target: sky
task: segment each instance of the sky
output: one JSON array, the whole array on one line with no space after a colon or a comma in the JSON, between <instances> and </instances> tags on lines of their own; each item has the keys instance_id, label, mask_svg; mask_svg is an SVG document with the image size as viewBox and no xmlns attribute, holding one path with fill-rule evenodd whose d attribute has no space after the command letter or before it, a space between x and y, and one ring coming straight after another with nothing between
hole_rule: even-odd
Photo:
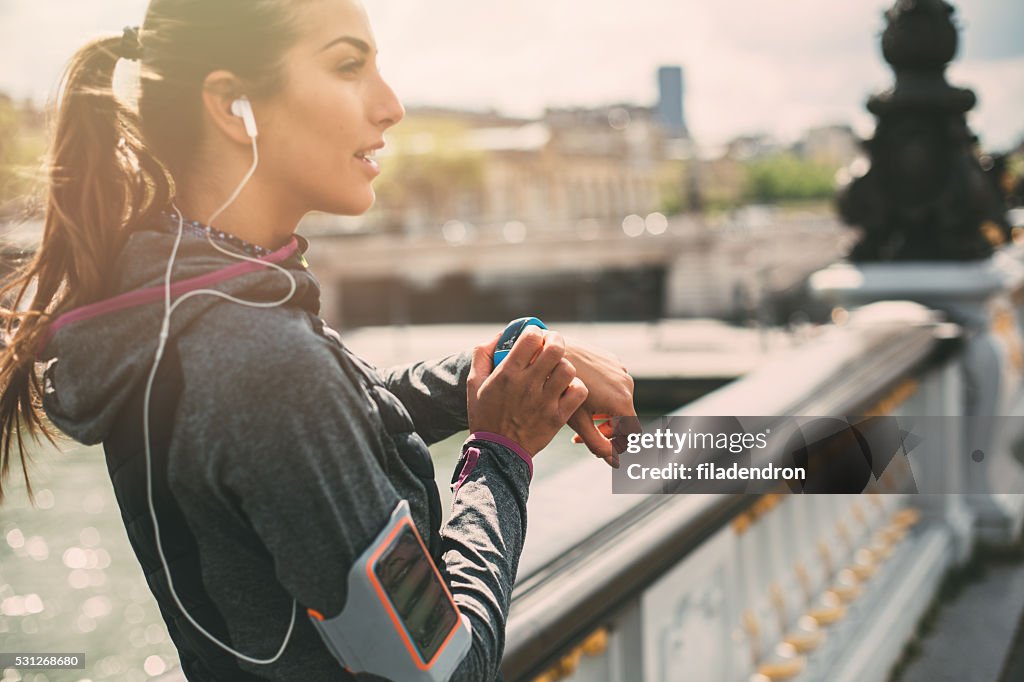
<instances>
[{"instance_id":1,"label":"sky","mask_svg":"<svg viewBox=\"0 0 1024 682\"><path fill-rule=\"evenodd\" d=\"M774 4L760 0L637 0L518 0L511 2L468 0L364 0L375 32L384 74L406 105L424 104L498 110L513 115L538 116L545 106L585 106L616 103L652 104L657 98L656 69L660 64L679 64L685 69L687 123L701 144L718 145L740 134L769 133L787 142L811 126L848 122L863 136L873 130L873 119L863 108L867 97L892 85L892 73L880 57L879 36L884 24L882 14L893 0L788 0ZM0 91L42 102L52 95L64 62L85 39L142 23L146 0L0 0ZM986 148L999 151L1024 139L1024 3L1019 0L954 0L962 31L960 53L947 74L952 84L973 89L980 100L968 121Z\"/></svg>"}]
</instances>

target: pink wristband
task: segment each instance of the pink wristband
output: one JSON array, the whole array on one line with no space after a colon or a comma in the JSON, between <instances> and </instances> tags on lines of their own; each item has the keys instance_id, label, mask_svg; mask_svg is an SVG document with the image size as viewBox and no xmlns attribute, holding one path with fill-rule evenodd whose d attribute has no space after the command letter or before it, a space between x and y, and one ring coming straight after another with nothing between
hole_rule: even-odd
<instances>
[{"instance_id":1,"label":"pink wristband","mask_svg":"<svg viewBox=\"0 0 1024 682\"><path fill-rule=\"evenodd\" d=\"M533 470L532 457L517 443L501 435L489 432L477 431L470 434L466 442L474 440L489 441L501 445L510 449L518 455L528 466L530 480L532 481Z\"/></svg>"}]
</instances>

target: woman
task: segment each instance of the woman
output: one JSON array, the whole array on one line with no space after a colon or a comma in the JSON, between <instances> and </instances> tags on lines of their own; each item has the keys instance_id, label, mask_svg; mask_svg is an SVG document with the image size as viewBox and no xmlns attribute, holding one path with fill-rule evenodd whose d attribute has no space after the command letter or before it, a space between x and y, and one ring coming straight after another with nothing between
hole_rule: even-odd
<instances>
[{"instance_id":1,"label":"woman","mask_svg":"<svg viewBox=\"0 0 1024 682\"><path fill-rule=\"evenodd\" d=\"M594 413L633 414L631 380L614 358L569 344L557 333L526 332L500 367L491 372L495 340L449 358L380 372L354 356L319 318L319 289L302 256L306 243L292 231L308 210L360 215L373 203L374 152L405 112L375 66L376 47L365 12L355 0L151 0L143 29L88 44L77 53L66 72L59 109L43 242L31 266L10 286L17 305L35 283L27 313L8 313L8 346L0 362L0 468L5 476L16 448L24 465L23 436L45 430L39 402L54 425L81 442L102 444L127 531L190 680L339 680L361 670L400 678L395 661L413 661L418 679L490 680L497 675L509 602L526 526L525 509L533 457L567 421L595 454L618 466L609 430L593 427ZM450 522L440 530L440 505L427 445L468 426L471 432L453 479L456 495ZM112 73L119 58L141 60L139 112L131 111L111 94ZM383 532L402 519L404 507L422 542L403 545Z\"/></svg>"}]
</instances>

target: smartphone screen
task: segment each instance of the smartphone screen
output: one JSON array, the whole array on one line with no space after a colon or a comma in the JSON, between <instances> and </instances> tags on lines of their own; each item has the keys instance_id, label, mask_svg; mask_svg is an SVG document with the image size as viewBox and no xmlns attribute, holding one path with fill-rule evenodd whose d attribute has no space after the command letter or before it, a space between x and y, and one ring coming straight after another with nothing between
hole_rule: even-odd
<instances>
[{"instance_id":1,"label":"smartphone screen","mask_svg":"<svg viewBox=\"0 0 1024 682\"><path fill-rule=\"evenodd\" d=\"M396 539L379 558L373 570L424 663L432 660L458 622L458 616L454 605L434 566L412 529L407 526L401 531Z\"/></svg>"}]
</instances>

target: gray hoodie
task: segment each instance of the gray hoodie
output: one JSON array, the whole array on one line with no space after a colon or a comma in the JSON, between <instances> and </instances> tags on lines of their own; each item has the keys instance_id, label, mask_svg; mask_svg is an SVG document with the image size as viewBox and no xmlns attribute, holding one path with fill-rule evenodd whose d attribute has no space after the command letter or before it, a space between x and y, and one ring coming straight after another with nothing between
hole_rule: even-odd
<instances>
[{"instance_id":1,"label":"gray hoodie","mask_svg":"<svg viewBox=\"0 0 1024 682\"><path fill-rule=\"evenodd\" d=\"M428 454L427 471L413 460L426 445L466 427L465 383L470 361L469 353L380 372L354 356L319 318L319 288L301 254L307 243L299 237L267 258L287 268L299 285L288 305L266 309L249 308L211 295L194 296L175 310L170 327L170 350L161 367L174 365L177 399L161 403L162 378L155 387L151 420L166 425L164 442L154 444L154 485L161 535L179 597L195 606L194 617L246 655L267 659L277 652L288 626L293 598L299 602L295 630L282 658L270 665L249 664L211 647L183 618L167 593L165 572L155 560L138 437L131 448L121 447L126 432L141 431L141 390L153 363L163 311L163 277L175 236L162 227L134 232L120 256L116 274L118 297L65 314L54 323L40 360L46 363L44 408L55 425L81 443L105 443L108 465L128 532L190 679L348 680L305 616L308 607L332 618L345 606L348 569L386 524L399 499L407 499L424 542L440 523ZM455 600L472 625L473 647L453 679L481 681L496 678L504 643L504 627L526 527L530 464L508 447L482 439L466 445L452 481L460 480L450 520L442 529L435 553ZM289 284L282 272L224 256L201 239L185 235L175 261L173 296L205 286L251 301L274 301L288 294ZM237 674L209 673L226 667L239 669Z\"/></svg>"}]
</instances>

